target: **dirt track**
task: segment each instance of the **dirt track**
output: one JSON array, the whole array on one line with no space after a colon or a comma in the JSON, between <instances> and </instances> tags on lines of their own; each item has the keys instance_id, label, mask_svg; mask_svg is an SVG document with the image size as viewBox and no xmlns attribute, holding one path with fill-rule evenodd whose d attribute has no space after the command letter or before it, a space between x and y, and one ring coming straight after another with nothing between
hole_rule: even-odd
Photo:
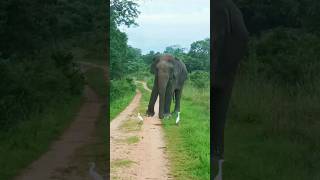
<instances>
[{"instance_id":1,"label":"dirt track","mask_svg":"<svg viewBox=\"0 0 320 180\"><path fill-rule=\"evenodd\" d=\"M95 122L98 118L101 105L101 102L98 97L93 91L92 89L87 86L85 88L85 96L86 100L82 106L74 121L72 122L70 126L64 133L60 138L60 139L53 143L48 152L43 155L37 160L35 161L16 178L18 180L48 180L52 179L67 180L85 180L90 179L89 175L86 171L83 176L83 174L79 174L79 168L84 164L78 164L74 162L74 156L76 153L77 149L87 144L89 144L95 141L94 136L93 138L92 133L95 127ZM83 166L89 166L87 164Z\"/></svg>"},{"instance_id":2,"label":"dirt track","mask_svg":"<svg viewBox=\"0 0 320 180\"><path fill-rule=\"evenodd\" d=\"M137 94L127 108L112 121L110 127L110 144L111 148L110 152L111 164L111 179L131 180L139 180L152 179L163 180L172 179L169 177L168 162L166 154L166 149L160 120L157 116L158 106L158 100L155 107L156 115L153 117L147 117L143 116L143 123L140 123L137 117L137 110L141 97L141 92L137 91ZM144 82L137 82L139 83L143 83L145 89L150 91Z\"/></svg>"},{"instance_id":3,"label":"dirt track","mask_svg":"<svg viewBox=\"0 0 320 180\"><path fill-rule=\"evenodd\" d=\"M102 137L95 137L95 124L99 116L100 111L105 102L102 101L98 96L89 86L85 86L84 95L85 100L80 109L76 117L60 138L51 145L48 151L30 165L19 175L14 179L19 180L85 180L91 180L92 178L89 174L89 170L88 159L92 159L92 156L99 156L102 150L96 150L94 155L87 151L88 147L94 146L96 149L95 143L100 143L98 139ZM104 70L106 79L107 73L107 68L102 66L89 63L81 62L81 70L84 72L91 68L99 68Z\"/></svg>"}]
</instances>

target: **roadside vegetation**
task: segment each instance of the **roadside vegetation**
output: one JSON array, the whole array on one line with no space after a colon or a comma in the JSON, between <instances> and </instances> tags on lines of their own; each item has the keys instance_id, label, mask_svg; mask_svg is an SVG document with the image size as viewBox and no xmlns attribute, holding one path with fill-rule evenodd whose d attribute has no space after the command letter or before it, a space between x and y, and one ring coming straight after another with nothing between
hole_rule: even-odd
<instances>
[{"instance_id":1,"label":"roadside vegetation","mask_svg":"<svg viewBox=\"0 0 320 180\"><path fill-rule=\"evenodd\" d=\"M71 122L82 103L82 98L84 83L84 77L79 68L74 62L78 60L80 52L87 55L88 60L92 54L98 54L94 52L103 42L103 33L105 13L103 2L99 3L91 3L87 1L39 1L35 0L25 1L8 0L0 2L0 47L0 169L0 179L11 179L18 174L28 165L47 151L52 141L56 140ZM84 41L92 46L81 46ZM92 59L100 58L100 55L94 55Z\"/></svg>"},{"instance_id":2,"label":"roadside vegetation","mask_svg":"<svg viewBox=\"0 0 320 180\"><path fill-rule=\"evenodd\" d=\"M201 180L210 179L210 111L209 107L210 103L210 92L209 87L205 88L198 88L191 85L189 81L185 86L181 103L180 123L176 126L175 121L177 116L175 115L168 119L163 120L166 140L168 148L168 152L172 169L171 171L175 179L190 179Z\"/></svg>"},{"instance_id":3,"label":"roadside vegetation","mask_svg":"<svg viewBox=\"0 0 320 180\"><path fill-rule=\"evenodd\" d=\"M226 127L225 143L225 158L224 175L226 179L234 180L255 179L277 179L282 180L291 179L295 180L306 179L315 180L320 178L320 152L319 109L320 87L319 74L320 61L319 11L315 10L320 5L318 1L293 0L285 1L281 0L276 2L273 7L267 2L253 2L236 0L244 15L245 21L251 34L248 55L241 64L234 90ZM282 10L274 12L274 8Z\"/></svg>"}]
</instances>

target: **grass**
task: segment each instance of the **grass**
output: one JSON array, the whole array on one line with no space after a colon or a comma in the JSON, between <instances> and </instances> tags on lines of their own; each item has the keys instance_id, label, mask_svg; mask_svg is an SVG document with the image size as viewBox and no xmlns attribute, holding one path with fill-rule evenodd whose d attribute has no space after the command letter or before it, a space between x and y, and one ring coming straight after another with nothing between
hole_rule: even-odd
<instances>
[{"instance_id":1,"label":"grass","mask_svg":"<svg viewBox=\"0 0 320 180\"><path fill-rule=\"evenodd\" d=\"M140 131L141 129L142 124L138 123L137 120L130 119L130 120L124 122L120 127L120 129L126 131L126 132L135 131Z\"/></svg>"},{"instance_id":2,"label":"grass","mask_svg":"<svg viewBox=\"0 0 320 180\"><path fill-rule=\"evenodd\" d=\"M230 108L225 135L225 154L226 160L224 166L224 178L231 180L237 180L254 179L265 180L270 179L285 180L289 179L296 180L308 179L309 180L315 180L320 179L320 155L319 151L320 147L320 125L319 121L320 111L320 107L319 96L317 92L311 93L304 92L302 89L297 91L300 92L292 97L285 89L266 83L251 80L239 79L235 87L232 102Z\"/></svg>"},{"instance_id":3,"label":"grass","mask_svg":"<svg viewBox=\"0 0 320 180\"><path fill-rule=\"evenodd\" d=\"M116 100L114 100L114 101L110 103L110 120L114 119L118 114L126 108L133 98L135 94L135 92L128 92L128 93L121 97L120 97Z\"/></svg>"},{"instance_id":4,"label":"grass","mask_svg":"<svg viewBox=\"0 0 320 180\"><path fill-rule=\"evenodd\" d=\"M163 120L168 153L170 162L171 172L175 179L179 180L179 179L183 180L187 179L202 180L210 179L210 126L209 93L210 93L209 89L197 89L188 84L186 84L181 102L181 120L179 126L175 125L175 117ZM140 84L138 87L143 94L141 104L139 110L141 113L145 113L151 93L143 89Z\"/></svg>"},{"instance_id":5,"label":"grass","mask_svg":"<svg viewBox=\"0 0 320 180\"><path fill-rule=\"evenodd\" d=\"M41 115L36 115L28 121L22 123L17 127L7 132L1 132L0 137L0 152L1 156L0 163L0 179L6 180L11 179L34 160L48 150L50 143L58 138L66 127L71 123L79 109L83 99L80 96L70 97L70 100L63 103L59 103L54 106L48 107L46 111Z\"/></svg>"},{"instance_id":6,"label":"grass","mask_svg":"<svg viewBox=\"0 0 320 180\"><path fill-rule=\"evenodd\" d=\"M117 160L112 161L111 165L111 169L116 169L122 167L128 167L135 162L130 160L124 159L119 159Z\"/></svg>"},{"instance_id":7,"label":"grass","mask_svg":"<svg viewBox=\"0 0 320 180\"><path fill-rule=\"evenodd\" d=\"M129 144L134 144L139 142L140 140L138 136L133 136L128 138L124 141Z\"/></svg>"}]
</instances>

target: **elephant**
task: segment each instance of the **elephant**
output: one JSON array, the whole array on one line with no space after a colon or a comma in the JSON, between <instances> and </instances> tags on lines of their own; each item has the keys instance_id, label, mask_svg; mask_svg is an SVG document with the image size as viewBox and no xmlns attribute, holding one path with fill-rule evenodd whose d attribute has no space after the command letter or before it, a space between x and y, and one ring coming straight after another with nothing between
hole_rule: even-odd
<instances>
[{"instance_id":1,"label":"elephant","mask_svg":"<svg viewBox=\"0 0 320 180\"><path fill-rule=\"evenodd\" d=\"M246 53L249 39L249 34L245 25L242 13L231 0L213 0L212 18L213 32L213 60L212 64L213 76L211 85L212 93L212 108L213 118L211 140L211 148L213 152L211 163L213 163L217 160L223 162L224 156L224 132L227 112L237 70L240 62L244 57ZM219 171L220 173L220 166Z\"/></svg>"},{"instance_id":2,"label":"elephant","mask_svg":"<svg viewBox=\"0 0 320 180\"><path fill-rule=\"evenodd\" d=\"M155 74L154 84L152 90L147 111L146 113L148 116L152 116L155 114L154 110L154 106L159 94L159 112L158 114L160 119L170 115L170 108L173 97L175 101L174 113L180 112L180 102L184 83L187 78L187 70L185 65L182 61L175 57L169 54L159 55L155 56L151 65L151 73Z\"/></svg>"}]
</instances>

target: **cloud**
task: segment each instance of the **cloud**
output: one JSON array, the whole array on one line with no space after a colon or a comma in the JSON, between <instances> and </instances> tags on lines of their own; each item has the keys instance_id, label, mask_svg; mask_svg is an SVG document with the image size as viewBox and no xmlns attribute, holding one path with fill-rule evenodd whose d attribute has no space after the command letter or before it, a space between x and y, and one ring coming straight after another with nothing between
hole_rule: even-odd
<instances>
[{"instance_id":1,"label":"cloud","mask_svg":"<svg viewBox=\"0 0 320 180\"><path fill-rule=\"evenodd\" d=\"M128 34L128 44L134 47L141 49L144 54L151 50L158 51L163 51L168 46L178 44L183 47L188 48L192 42L210 37L210 17L209 0L187 0L189 1L181 0L139 0L140 8L141 13L137 20L139 26L130 28L122 27L120 28Z\"/></svg>"}]
</instances>

